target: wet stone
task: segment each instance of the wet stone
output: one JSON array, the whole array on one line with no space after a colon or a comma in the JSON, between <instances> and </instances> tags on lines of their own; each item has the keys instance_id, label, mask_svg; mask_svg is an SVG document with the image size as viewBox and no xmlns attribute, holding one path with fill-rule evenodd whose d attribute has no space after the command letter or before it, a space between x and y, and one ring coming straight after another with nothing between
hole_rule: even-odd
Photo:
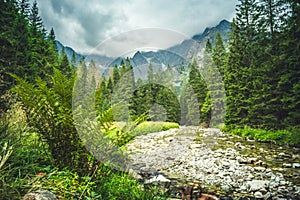
<instances>
[{"instance_id":1,"label":"wet stone","mask_svg":"<svg viewBox=\"0 0 300 200\"><path fill-rule=\"evenodd\" d=\"M164 180L170 180L171 188L174 184L177 188L173 188L174 193L173 197L180 193L178 187L192 182L196 180L201 182L205 190L223 199L225 194L230 194L230 199L281 199L279 198L288 199L288 195L300 196L300 190L289 178L296 180L300 177L300 173L295 169L300 167L300 157L295 157L293 151L289 147L282 148L278 154L278 147L269 146L258 142L250 142L240 138L234 137L229 138L216 129L203 129L199 132L199 127L182 127L174 131L165 131L137 137L125 147L131 161L131 168L136 171L144 179L140 182L149 182L156 183L157 179ZM163 177L155 177L158 171ZM219 144L216 144L211 140L217 140ZM284 163L289 168L283 167ZM292 154L294 158L290 158Z\"/></svg>"},{"instance_id":2,"label":"wet stone","mask_svg":"<svg viewBox=\"0 0 300 200\"><path fill-rule=\"evenodd\" d=\"M291 168L292 166L292 164L288 163L283 163L282 167L287 168Z\"/></svg>"},{"instance_id":3,"label":"wet stone","mask_svg":"<svg viewBox=\"0 0 300 200\"><path fill-rule=\"evenodd\" d=\"M264 195L259 191L258 191L254 193L254 197L258 199L260 199L264 198Z\"/></svg>"},{"instance_id":4,"label":"wet stone","mask_svg":"<svg viewBox=\"0 0 300 200\"><path fill-rule=\"evenodd\" d=\"M294 168L300 168L300 163L293 163L292 166Z\"/></svg>"}]
</instances>

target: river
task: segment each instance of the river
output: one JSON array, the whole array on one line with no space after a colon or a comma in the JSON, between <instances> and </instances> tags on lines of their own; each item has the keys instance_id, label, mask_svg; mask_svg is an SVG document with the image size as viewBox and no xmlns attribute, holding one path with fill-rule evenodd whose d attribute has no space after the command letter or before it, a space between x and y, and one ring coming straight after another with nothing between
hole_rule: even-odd
<instances>
[{"instance_id":1,"label":"river","mask_svg":"<svg viewBox=\"0 0 300 200\"><path fill-rule=\"evenodd\" d=\"M165 183L161 183L166 191L169 192L172 198L179 199L180 195L179 187L189 184L195 181L200 181L205 192L216 195L221 199L300 199L300 149L296 148L268 143L263 143L225 134L217 129L204 129L190 126L166 131L139 136L129 143L125 147L131 161L131 168L144 183L150 183L155 184L155 179L159 174L167 180Z\"/></svg>"}]
</instances>

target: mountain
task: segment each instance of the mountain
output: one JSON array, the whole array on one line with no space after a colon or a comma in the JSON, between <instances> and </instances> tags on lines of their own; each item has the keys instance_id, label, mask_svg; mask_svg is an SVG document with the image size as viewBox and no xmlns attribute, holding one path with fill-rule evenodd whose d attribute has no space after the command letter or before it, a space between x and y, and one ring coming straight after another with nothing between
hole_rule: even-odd
<instances>
[{"instance_id":1,"label":"mountain","mask_svg":"<svg viewBox=\"0 0 300 200\"><path fill-rule=\"evenodd\" d=\"M192 52L196 53L194 52L200 51L205 48L207 40L209 39L213 45L215 41L217 33L220 33L222 37L224 42L227 43L228 41L228 33L231 31L230 22L226 20L223 20L215 27L206 28L203 33L194 35L192 38L193 39L185 40L182 43L169 48L167 50L175 53L176 54L181 56L188 60L191 60L194 55Z\"/></svg>"},{"instance_id":2,"label":"mountain","mask_svg":"<svg viewBox=\"0 0 300 200\"><path fill-rule=\"evenodd\" d=\"M72 55L75 54L75 58L76 64L76 66L79 62L84 56L80 54L75 52L76 51L71 48L72 47L65 46L60 42L61 41L56 40L56 44L59 55L61 55L63 47L70 63L72 59Z\"/></svg>"},{"instance_id":3,"label":"mountain","mask_svg":"<svg viewBox=\"0 0 300 200\"><path fill-rule=\"evenodd\" d=\"M183 63L190 62L193 57L199 56L205 47L206 43L208 39L214 44L217 33L220 33L225 43L229 42L228 41L228 34L231 30L230 26L230 22L226 20L222 20L217 26L213 27L206 28L203 33L194 35L191 39L185 40L181 43L164 50L143 52L138 50L130 60L133 66L149 65L149 62L153 64L154 68L162 68L167 65L174 66L182 65ZM104 68L115 65L115 64L119 65L121 61L126 59L120 57L116 58L93 54L94 55L83 55L76 53L73 49L69 47L65 47L57 40L57 48L60 53L63 47L70 61L74 52L77 64L84 56L87 63L93 60Z\"/></svg>"},{"instance_id":4,"label":"mountain","mask_svg":"<svg viewBox=\"0 0 300 200\"><path fill-rule=\"evenodd\" d=\"M204 49L206 45L208 39L214 44L217 33L220 33L225 43L229 42L228 41L228 34L230 31L230 23L226 20L222 20L216 27L206 28L203 33L195 35L190 39L184 41L180 44L171 47L165 50L161 50L154 52L153 51L147 52L142 52L138 51L131 59L133 66L137 66L144 65L147 63L153 63L173 66L177 66L183 63L188 62L196 55Z\"/></svg>"}]
</instances>

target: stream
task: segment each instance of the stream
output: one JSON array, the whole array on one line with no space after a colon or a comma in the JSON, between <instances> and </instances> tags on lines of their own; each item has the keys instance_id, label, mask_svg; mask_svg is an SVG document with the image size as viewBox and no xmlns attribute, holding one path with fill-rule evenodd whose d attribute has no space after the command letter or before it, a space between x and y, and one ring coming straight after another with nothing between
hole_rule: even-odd
<instances>
[{"instance_id":1,"label":"stream","mask_svg":"<svg viewBox=\"0 0 300 200\"><path fill-rule=\"evenodd\" d=\"M188 126L161 132L139 136L129 143L125 147L131 161L131 170L136 174L136 178L147 184L158 184L166 190L173 199L180 199L180 191L179 187L189 184L195 181L200 181L205 192L211 194L213 194L221 199L300 199L300 149L268 143L263 143L225 134L219 130L210 128L204 129L197 127Z\"/></svg>"}]
</instances>

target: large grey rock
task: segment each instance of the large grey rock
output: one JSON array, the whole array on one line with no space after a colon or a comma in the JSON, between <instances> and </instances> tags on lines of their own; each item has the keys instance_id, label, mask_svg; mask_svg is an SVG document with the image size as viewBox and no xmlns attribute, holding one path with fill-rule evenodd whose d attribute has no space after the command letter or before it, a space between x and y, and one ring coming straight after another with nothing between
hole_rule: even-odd
<instances>
[{"instance_id":1,"label":"large grey rock","mask_svg":"<svg viewBox=\"0 0 300 200\"><path fill-rule=\"evenodd\" d=\"M23 200L57 200L56 196L51 192L46 190L36 190L38 191L31 192L25 195L22 199Z\"/></svg>"},{"instance_id":2,"label":"large grey rock","mask_svg":"<svg viewBox=\"0 0 300 200\"><path fill-rule=\"evenodd\" d=\"M247 184L249 188L249 190L255 192L253 191L257 191L267 188L269 186L269 182L268 181L260 180L251 180L253 181L248 181Z\"/></svg>"}]
</instances>

